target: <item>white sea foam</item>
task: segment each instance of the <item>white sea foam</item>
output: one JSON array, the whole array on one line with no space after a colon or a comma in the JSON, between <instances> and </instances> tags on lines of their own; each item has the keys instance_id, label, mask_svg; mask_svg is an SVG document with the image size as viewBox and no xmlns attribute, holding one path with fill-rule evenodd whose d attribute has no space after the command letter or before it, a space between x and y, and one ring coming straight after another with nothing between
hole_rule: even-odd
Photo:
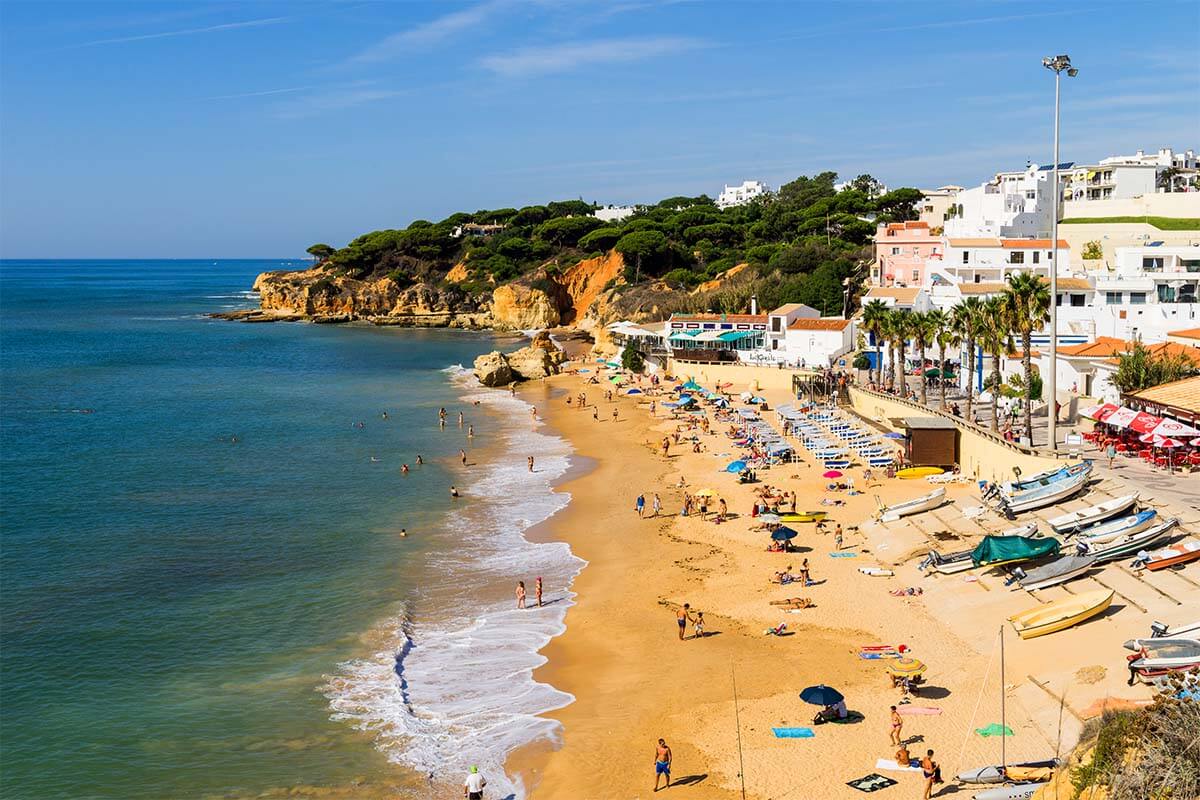
<instances>
[{"instance_id":1,"label":"white sea foam","mask_svg":"<svg viewBox=\"0 0 1200 800\"><path fill-rule=\"evenodd\" d=\"M444 370L469 403L477 400L505 418L502 449L514 457L482 465L466 493L468 501L450 514L447 528L460 533L461 546L432 557L431 574L468 587L454 616L431 622L406 611L384 624L383 644L375 655L343 664L323 689L337 718L374 733L377 745L390 759L430 776L431 785L460 781L470 765L479 765L496 797L523 797L523 788L502 771L507 755L518 747L542 739L558 741L559 723L537 716L573 702L572 696L532 679L532 671L546 661L537 651L564 629L563 619L573 597L568 585L584 564L562 543L532 543L523 532L567 505L568 495L551 491L552 483L568 469L570 449L565 440L539 431L529 420L529 405L507 393L480 388L468 370L457 364ZM544 577L546 607L517 611L511 601L481 602L471 597L471 589L511 587L517 578L525 577L532 606L534 576ZM537 471L530 474L524 460L533 454Z\"/></svg>"}]
</instances>

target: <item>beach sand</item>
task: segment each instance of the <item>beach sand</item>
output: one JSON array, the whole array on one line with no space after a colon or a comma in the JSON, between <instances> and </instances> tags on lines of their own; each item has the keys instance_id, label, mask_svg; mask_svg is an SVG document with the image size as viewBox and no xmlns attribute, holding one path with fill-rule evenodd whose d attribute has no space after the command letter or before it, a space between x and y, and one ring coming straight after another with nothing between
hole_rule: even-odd
<instances>
[{"instance_id":1,"label":"beach sand","mask_svg":"<svg viewBox=\"0 0 1200 800\"><path fill-rule=\"evenodd\" d=\"M536 798L642 797L652 793L654 744L662 736L674 751L673 795L719 798L742 796L761 798L860 797L846 782L876 771L876 760L895 756L889 735L889 707L901 698L879 662L859 658L860 645L905 644L929 667L926 690L911 705L939 709L936 715L905 716L903 735L914 758L932 747L948 781L959 770L1000 762L1000 741L972 732L1000 720L999 632L1008 614L1037 604L1027 593L1005 589L999 576L921 578L914 567L942 531L979 534L1011 526L993 515L981 525L963 518L961 508L979 503L973 486L949 486L950 504L914 524L868 525L878 498L886 504L918 496L932 489L925 481L881 480L867 488L860 468L849 471L862 494L828 493L818 464L788 464L759 472L760 485L740 485L720 469L738 454L720 425L701 437L704 453L679 444L665 460L656 445L677 423L662 416L651 420L644 396L602 400L606 385L585 385L584 376L565 374L521 389L550 425L595 465L559 488L572 494L571 504L529 535L565 540L588 565L573 584L579 599L566 615L566 632L543 649L548 661L534 676L576 697L574 703L550 715L564 726L560 749L536 746L513 753L507 764ZM1024 643L1007 629L1006 724L1015 732L1006 742L1008 761L1048 757L1072 747L1081 725L1076 710L1104 696L1149 697L1145 687L1125 688L1121 640L1146 634L1150 615L1126 608L1119 626L1107 616L1063 633ZM830 533L818 534L812 524L798 524L797 553L767 553L765 533L750 530L753 492L764 483L799 494L798 510L829 510ZM816 727L811 739L777 739L774 726L810 726L816 708L798 699L801 688L820 683L836 686L862 721ZM681 477L692 491L710 486L738 516L723 524L677 515L682 503ZM708 636L678 641L674 612L684 601L704 613ZM771 573L808 558L816 586L770 584ZM886 796L919 798L923 780L916 772L884 772L901 784ZM639 520L633 499L659 492L665 516ZM812 598L816 607L784 614L769 601L798 596ZM582 390L599 403L599 420L565 401ZM843 524L848 558L831 558L835 523ZM869 577L857 569L895 565L896 577ZM895 597L891 589L922 586L921 597ZM765 636L763 630L786 621L790 636ZM820 506L826 496L845 500L841 508ZM774 406L788 398L766 395Z\"/></svg>"}]
</instances>

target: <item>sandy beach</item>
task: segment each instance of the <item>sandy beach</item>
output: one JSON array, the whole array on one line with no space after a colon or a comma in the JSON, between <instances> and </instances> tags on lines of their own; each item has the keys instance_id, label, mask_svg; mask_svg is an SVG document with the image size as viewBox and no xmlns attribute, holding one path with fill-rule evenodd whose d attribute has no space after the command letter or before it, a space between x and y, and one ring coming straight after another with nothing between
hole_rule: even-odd
<instances>
[{"instance_id":1,"label":"sandy beach","mask_svg":"<svg viewBox=\"0 0 1200 800\"><path fill-rule=\"evenodd\" d=\"M535 798L643 797L654 793L654 744L663 737L674 751L672 796L780 798L861 796L847 782L877 771L899 782L884 797L921 797L921 773L878 770L876 760L893 758L889 707L902 699L878 661L859 657L862 646L904 644L929 667L923 692L909 704L922 712L904 715L902 735L914 757L932 748L947 780L940 792L950 794L954 772L1000 762L1000 741L973 732L1001 720L1001 688L997 643L1007 616L1039 602L1028 594L1003 587L1003 574L921 577L915 566L933 542L965 538L1012 527L996 515L969 522L960 509L980 502L972 484L949 486L950 503L922 522L883 526L871 521L878 497L885 505L929 492L926 482L879 478L868 486L860 467L848 471L861 493L827 492L820 468L808 460L760 471L758 484L742 485L721 469L739 453L720 425L699 436L702 453L682 444L663 459L657 444L680 424L660 411L651 418L646 396L620 396L604 402L605 385L587 385L588 375L565 374L520 389L555 431L566 438L591 467L558 488L573 495L570 505L529 535L566 541L588 565L574 582L578 602L566 615L566 632L543 649L548 661L534 676L575 697L575 702L549 716L563 724L561 748L533 747L514 753L507 764ZM1126 687L1122 640L1147 634L1150 618L1200 599L1200 585L1178 581L1167 607L1142 597L1072 630L1026 642L1007 629L1006 713L1008 761L1048 758L1073 746L1089 705L1108 697L1148 699L1146 686ZM767 552L768 539L750 517L755 491L765 484L798 494L798 510L828 510L828 533L801 522L793 553ZM838 687L861 720L814 727L813 739L775 738L772 727L811 726L817 708L799 700L800 689L822 683ZM679 516L685 488L710 488L728 503L731 519L724 523ZM706 636L678 640L675 611L685 602L705 614ZM771 573L807 558L815 586L771 584ZM770 601L806 597L814 606L788 614ZM831 557L836 524L844 526L847 557ZM893 577L868 577L859 567L894 568ZM587 411L565 401L582 391L589 395ZM647 498L647 518L639 518L633 503L639 493ZM653 493L661 496L663 515L649 516ZM764 393L772 407L789 400L783 392ZM763 635L779 623L788 623L786 636ZM917 596L894 596L892 590L920 587ZM1141 588L1120 587L1126 601ZM821 506L824 498L842 500L842 506ZM598 421L589 406L599 398Z\"/></svg>"}]
</instances>

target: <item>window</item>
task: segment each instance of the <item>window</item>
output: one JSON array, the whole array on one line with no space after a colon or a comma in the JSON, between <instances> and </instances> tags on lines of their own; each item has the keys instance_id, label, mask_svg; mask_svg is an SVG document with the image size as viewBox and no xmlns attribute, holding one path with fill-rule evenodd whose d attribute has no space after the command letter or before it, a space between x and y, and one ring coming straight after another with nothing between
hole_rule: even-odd
<instances>
[{"instance_id":1,"label":"window","mask_svg":"<svg viewBox=\"0 0 1200 800\"><path fill-rule=\"evenodd\" d=\"M1085 307L1085 295L1081 294L1072 294L1070 297L1070 305L1073 307Z\"/></svg>"},{"instance_id":2,"label":"window","mask_svg":"<svg viewBox=\"0 0 1200 800\"><path fill-rule=\"evenodd\" d=\"M1019 251L1015 251L1010 254L1009 263L1014 264L1024 264L1024 253Z\"/></svg>"},{"instance_id":3,"label":"window","mask_svg":"<svg viewBox=\"0 0 1200 800\"><path fill-rule=\"evenodd\" d=\"M920 270L915 268L912 272L912 281L915 283L920 281Z\"/></svg>"},{"instance_id":4,"label":"window","mask_svg":"<svg viewBox=\"0 0 1200 800\"><path fill-rule=\"evenodd\" d=\"M1055 306L1062 307L1063 295L1061 294L1055 294Z\"/></svg>"},{"instance_id":5,"label":"window","mask_svg":"<svg viewBox=\"0 0 1200 800\"><path fill-rule=\"evenodd\" d=\"M899 255L901 251L901 247L892 247L891 250L891 254L894 255Z\"/></svg>"},{"instance_id":6,"label":"window","mask_svg":"<svg viewBox=\"0 0 1200 800\"><path fill-rule=\"evenodd\" d=\"M1034 190L1025 190L1025 198L1030 200L1035 199L1036 195Z\"/></svg>"},{"instance_id":7,"label":"window","mask_svg":"<svg viewBox=\"0 0 1200 800\"><path fill-rule=\"evenodd\" d=\"M1160 284L1156 287L1157 291L1157 297L1159 302L1174 302L1176 295L1175 289L1170 286L1162 284Z\"/></svg>"},{"instance_id":8,"label":"window","mask_svg":"<svg viewBox=\"0 0 1200 800\"><path fill-rule=\"evenodd\" d=\"M779 333L782 329L781 323L783 318L777 316L771 316L771 328L772 332Z\"/></svg>"},{"instance_id":9,"label":"window","mask_svg":"<svg viewBox=\"0 0 1200 800\"><path fill-rule=\"evenodd\" d=\"M1040 261L1040 251L1033 251L1032 256L1032 263L1037 265Z\"/></svg>"},{"instance_id":10,"label":"window","mask_svg":"<svg viewBox=\"0 0 1200 800\"><path fill-rule=\"evenodd\" d=\"M1105 294L1105 303L1111 305L1119 305L1122 301L1122 292L1116 291L1107 291Z\"/></svg>"},{"instance_id":11,"label":"window","mask_svg":"<svg viewBox=\"0 0 1200 800\"><path fill-rule=\"evenodd\" d=\"M981 283L981 275L977 273L973 275L974 281L974 283Z\"/></svg>"},{"instance_id":12,"label":"window","mask_svg":"<svg viewBox=\"0 0 1200 800\"><path fill-rule=\"evenodd\" d=\"M1130 292L1129 297L1129 304L1146 304L1146 292Z\"/></svg>"},{"instance_id":13,"label":"window","mask_svg":"<svg viewBox=\"0 0 1200 800\"><path fill-rule=\"evenodd\" d=\"M969 251L964 250L962 253L962 263L965 264L969 263Z\"/></svg>"},{"instance_id":14,"label":"window","mask_svg":"<svg viewBox=\"0 0 1200 800\"><path fill-rule=\"evenodd\" d=\"M1144 257L1142 260L1142 267L1144 271L1162 271L1164 264L1164 259L1161 257Z\"/></svg>"}]
</instances>

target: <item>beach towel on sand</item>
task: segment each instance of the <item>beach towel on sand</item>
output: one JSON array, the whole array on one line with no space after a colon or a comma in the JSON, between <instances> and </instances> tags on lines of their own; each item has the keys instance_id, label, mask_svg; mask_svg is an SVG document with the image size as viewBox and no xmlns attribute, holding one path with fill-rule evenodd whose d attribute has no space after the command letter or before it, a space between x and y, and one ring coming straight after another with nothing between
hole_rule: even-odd
<instances>
[{"instance_id":1,"label":"beach towel on sand","mask_svg":"<svg viewBox=\"0 0 1200 800\"><path fill-rule=\"evenodd\" d=\"M857 553L848 551L840 551L836 552L830 552L829 556L833 558L850 558L857 557Z\"/></svg>"},{"instance_id":2,"label":"beach towel on sand","mask_svg":"<svg viewBox=\"0 0 1200 800\"><path fill-rule=\"evenodd\" d=\"M860 658L865 659L873 660L889 658L898 658L899 654L895 652L860 652Z\"/></svg>"},{"instance_id":3,"label":"beach towel on sand","mask_svg":"<svg viewBox=\"0 0 1200 800\"><path fill-rule=\"evenodd\" d=\"M772 730L776 738L812 738L816 736L814 732L811 728L805 727L774 727Z\"/></svg>"},{"instance_id":4,"label":"beach towel on sand","mask_svg":"<svg viewBox=\"0 0 1200 800\"><path fill-rule=\"evenodd\" d=\"M974 731L982 737L1001 736L1014 736L1012 729L997 723L992 723L985 727Z\"/></svg>"},{"instance_id":5,"label":"beach towel on sand","mask_svg":"<svg viewBox=\"0 0 1200 800\"><path fill-rule=\"evenodd\" d=\"M872 773L861 778L848 782L847 785L860 791L869 793L897 784L896 780L880 775L876 773Z\"/></svg>"},{"instance_id":6,"label":"beach towel on sand","mask_svg":"<svg viewBox=\"0 0 1200 800\"><path fill-rule=\"evenodd\" d=\"M896 761L879 758L875 764L876 769L894 771L912 771L921 772L918 759L911 759L909 765L901 765Z\"/></svg>"},{"instance_id":7,"label":"beach towel on sand","mask_svg":"<svg viewBox=\"0 0 1200 800\"><path fill-rule=\"evenodd\" d=\"M900 705L897 710L900 715L939 715L943 712L940 708L932 707L905 705Z\"/></svg>"}]
</instances>

